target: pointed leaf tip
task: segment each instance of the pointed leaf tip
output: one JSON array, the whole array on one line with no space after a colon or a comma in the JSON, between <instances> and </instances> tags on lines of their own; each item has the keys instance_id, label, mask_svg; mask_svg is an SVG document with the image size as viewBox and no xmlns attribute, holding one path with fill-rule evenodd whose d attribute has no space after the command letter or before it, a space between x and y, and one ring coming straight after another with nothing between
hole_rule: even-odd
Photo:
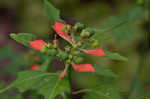
<instances>
[{"instance_id":1,"label":"pointed leaf tip","mask_svg":"<svg viewBox=\"0 0 150 99\"><path fill-rule=\"evenodd\" d=\"M14 34L16 33L12 33L11 32L10 37L16 41L17 42L24 45L25 46L29 47L29 42L35 40L36 40L37 36L36 38L36 35L29 33L22 33Z\"/></svg>"},{"instance_id":2,"label":"pointed leaf tip","mask_svg":"<svg viewBox=\"0 0 150 99\"><path fill-rule=\"evenodd\" d=\"M72 65L75 71L80 72L95 72L95 71L94 67L90 64L79 64L79 65L72 63Z\"/></svg>"},{"instance_id":3,"label":"pointed leaf tip","mask_svg":"<svg viewBox=\"0 0 150 99\"><path fill-rule=\"evenodd\" d=\"M57 34L61 37L66 40L70 43L72 43L72 41L67 33L64 33L62 30L64 26L65 26L67 25L60 22L55 21L54 27L53 27Z\"/></svg>"},{"instance_id":4,"label":"pointed leaf tip","mask_svg":"<svg viewBox=\"0 0 150 99\"><path fill-rule=\"evenodd\" d=\"M51 21L52 26L54 24L56 20L58 21L59 19L60 22L64 22L60 17L60 11L56 8L54 7L50 1L51 0L44 0L44 4L45 14Z\"/></svg>"},{"instance_id":5,"label":"pointed leaf tip","mask_svg":"<svg viewBox=\"0 0 150 99\"><path fill-rule=\"evenodd\" d=\"M10 36L10 37L14 37L16 34L15 33L11 33Z\"/></svg>"},{"instance_id":6,"label":"pointed leaf tip","mask_svg":"<svg viewBox=\"0 0 150 99\"><path fill-rule=\"evenodd\" d=\"M95 56L106 56L105 52L103 52L105 51L99 48L96 49L90 50L83 49L84 52Z\"/></svg>"},{"instance_id":7,"label":"pointed leaf tip","mask_svg":"<svg viewBox=\"0 0 150 99\"><path fill-rule=\"evenodd\" d=\"M30 41L29 43L32 48L36 50L41 51L42 47L46 45L46 44L47 43L42 40L33 40L35 41Z\"/></svg>"}]
</instances>

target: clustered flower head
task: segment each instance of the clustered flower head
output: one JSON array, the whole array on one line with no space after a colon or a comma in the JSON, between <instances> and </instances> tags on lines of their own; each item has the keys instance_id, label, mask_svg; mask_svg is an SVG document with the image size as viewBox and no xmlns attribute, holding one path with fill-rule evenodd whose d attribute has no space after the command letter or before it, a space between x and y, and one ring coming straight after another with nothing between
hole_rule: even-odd
<instances>
[{"instance_id":1,"label":"clustered flower head","mask_svg":"<svg viewBox=\"0 0 150 99\"><path fill-rule=\"evenodd\" d=\"M46 54L50 56L56 56L65 62L65 68L63 72L62 73L61 72L59 77L62 78L67 74L68 67L72 65L73 69L78 72L95 72L95 68L91 65L93 64L83 64L83 60L84 60L82 56L83 54L83 52L94 56L106 56L105 52L101 48L97 48L99 47L99 42L96 40L92 38L95 33L95 31L94 30L90 28L86 28L85 24L77 23L73 26L56 21L53 27L57 35L58 35L65 40L70 43L71 44L69 44L63 48L60 48L59 45L59 41L55 38L52 43L46 43L46 42L42 40L38 40L30 41L29 43L32 48ZM33 71L36 67L38 66L33 66Z\"/></svg>"}]
</instances>

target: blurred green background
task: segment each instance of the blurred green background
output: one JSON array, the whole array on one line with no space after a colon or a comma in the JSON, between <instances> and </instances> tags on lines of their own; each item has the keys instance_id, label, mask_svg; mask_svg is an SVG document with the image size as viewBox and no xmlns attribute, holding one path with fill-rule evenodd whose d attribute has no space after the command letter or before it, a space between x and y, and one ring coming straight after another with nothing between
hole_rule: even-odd
<instances>
[{"instance_id":1,"label":"blurred green background","mask_svg":"<svg viewBox=\"0 0 150 99\"><path fill-rule=\"evenodd\" d=\"M90 27L93 27L99 29L103 29L118 23L122 20L129 20L128 24L124 25L119 28L114 30L108 34L112 36L112 38L106 41L100 42L102 47L111 50L109 51L117 52L124 56L128 58L128 61L117 61L100 58L90 57L86 56L87 61L94 64L98 65L104 68L110 68L114 72L120 76L119 78L111 81L106 81L106 83L112 83L118 80L120 86L125 92L123 95L124 99L137 99L141 96L146 96L150 95L150 58L150 20L149 15L150 11L149 4L150 6L149 0L101 0L50 0L56 7L60 9L62 18L68 23L73 24L78 21L85 24ZM9 34L13 32L18 33L22 32L27 33L32 33L36 34L41 38L46 39L50 39L52 35L52 30L50 27L50 22L44 14L43 0L0 0L0 82L1 86L5 86L11 83L15 79L15 75L17 71L26 69L35 62L39 60L33 52L26 48L18 44L14 41L10 39ZM85 88L93 85L100 84L103 77L96 77L87 73L73 73L73 82L76 88ZM5 94L0 95L0 99L23 99L22 96L25 99L43 99L31 93L35 92L27 92L22 95L18 95L16 89ZM80 99L80 96L74 96L74 99ZM34 59L35 60L30 61L32 54ZM142 1L146 3L144 5ZM145 99L150 99L149 97Z\"/></svg>"}]
</instances>

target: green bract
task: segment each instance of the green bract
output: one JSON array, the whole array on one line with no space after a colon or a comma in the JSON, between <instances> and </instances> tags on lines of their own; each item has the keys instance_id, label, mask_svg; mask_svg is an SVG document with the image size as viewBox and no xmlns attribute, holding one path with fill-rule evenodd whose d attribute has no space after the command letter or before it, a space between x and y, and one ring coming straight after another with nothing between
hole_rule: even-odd
<instances>
[{"instance_id":1,"label":"green bract","mask_svg":"<svg viewBox=\"0 0 150 99\"><path fill-rule=\"evenodd\" d=\"M47 51L47 46L43 46L41 50L42 53L46 53Z\"/></svg>"},{"instance_id":2,"label":"green bract","mask_svg":"<svg viewBox=\"0 0 150 99\"><path fill-rule=\"evenodd\" d=\"M64 32L64 34L67 30L67 26L65 26L62 28L62 32Z\"/></svg>"},{"instance_id":3,"label":"green bract","mask_svg":"<svg viewBox=\"0 0 150 99\"><path fill-rule=\"evenodd\" d=\"M61 59L65 60L68 56L67 52L61 51L60 53L59 51L58 57Z\"/></svg>"},{"instance_id":4,"label":"green bract","mask_svg":"<svg viewBox=\"0 0 150 99\"><path fill-rule=\"evenodd\" d=\"M75 30L76 28L77 32L81 32L84 28L85 30L85 25L78 22L75 24Z\"/></svg>"},{"instance_id":5,"label":"green bract","mask_svg":"<svg viewBox=\"0 0 150 99\"><path fill-rule=\"evenodd\" d=\"M90 33L89 36L91 36L95 34L95 31L91 28L86 28L85 30Z\"/></svg>"},{"instance_id":6,"label":"green bract","mask_svg":"<svg viewBox=\"0 0 150 99\"><path fill-rule=\"evenodd\" d=\"M99 41L97 40L92 43L92 47L98 47L99 45Z\"/></svg>"}]
</instances>

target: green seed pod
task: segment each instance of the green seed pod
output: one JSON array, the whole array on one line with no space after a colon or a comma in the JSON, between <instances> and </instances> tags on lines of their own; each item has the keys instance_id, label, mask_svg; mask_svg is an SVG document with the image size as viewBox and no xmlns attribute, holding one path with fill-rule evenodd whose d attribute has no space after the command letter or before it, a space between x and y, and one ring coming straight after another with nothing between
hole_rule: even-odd
<instances>
[{"instance_id":1,"label":"green seed pod","mask_svg":"<svg viewBox=\"0 0 150 99\"><path fill-rule=\"evenodd\" d=\"M77 64L79 64L83 62L83 58L81 57L77 57L77 56L73 58L73 61Z\"/></svg>"},{"instance_id":2,"label":"green seed pod","mask_svg":"<svg viewBox=\"0 0 150 99\"><path fill-rule=\"evenodd\" d=\"M47 46L47 47L51 49L52 47L53 49L53 47L52 43L48 43Z\"/></svg>"},{"instance_id":3,"label":"green seed pod","mask_svg":"<svg viewBox=\"0 0 150 99\"><path fill-rule=\"evenodd\" d=\"M42 46L41 52L45 54L47 51L47 46Z\"/></svg>"},{"instance_id":4,"label":"green seed pod","mask_svg":"<svg viewBox=\"0 0 150 99\"><path fill-rule=\"evenodd\" d=\"M91 36L95 34L95 31L91 28L86 28L86 31L90 33L89 37L90 36Z\"/></svg>"},{"instance_id":5,"label":"green seed pod","mask_svg":"<svg viewBox=\"0 0 150 99\"><path fill-rule=\"evenodd\" d=\"M66 27L68 28L66 29L70 31L71 29L71 25L67 25Z\"/></svg>"},{"instance_id":6,"label":"green seed pod","mask_svg":"<svg viewBox=\"0 0 150 99\"><path fill-rule=\"evenodd\" d=\"M59 58L64 60L68 57L68 53L63 51L61 51L58 55Z\"/></svg>"},{"instance_id":7,"label":"green seed pod","mask_svg":"<svg viewBox=\"0 0 150 99\"><path fill-rule=\"evenodd\" d=\"M89 36L91 34L85 30L82 30L81 34L79 35L84 38Z\"/></svg>"},{"instance_id":8,"label":"green seed pod","mask_svg":"<svg viewBox=\"0 0 150 99\"><path fill-rule=\"evenodd\" d=\"M78 23L75 24L75 27L79 33L81 31L84 29L85 29L85 25L78 22Z\"/></svg>"},{"instance_id":9,"label":"green seed pod","mask_svg":"<svg viewBox=\"0 0 150 99\"><path fill-rule=\"evenodd\" d=\"M93 46L94 48L99 46L99 43L97 39L96 42L95 40L92 44L92 48Z\"/></svg>"},{"instance_id":10,"label":"green seed pod","mask_svg":"<svg viewBox=\"0 0 150 99\"><path fill-rule=\"evenodd\" d=\"M64 34L67 30L67 26L65 26L62 28L62 32L64 32Z\"/></svg>"},{"instance_id":11,"label":"green seed pod","mask_svg":"<svg viewBox=\"0 0 150 99\"><path fill-rule=\"evenodd\" d=\"M66 64L71 64L71 60L69 58L67 61L66 59Z\"/></svg>"},{"instance_id":12,"label":"green seed pod","mask_svg":"<svg viewBox=\"0 0 150 99\"><path fill-rule=\"evenodd\" d=\"M72 48L71 51L71 55L75 55L75 54L77 50L76 48Z\"/></svg>"},{"instance_id":13,"label":"green seed pod","mask_svg":"<svg viewBox=\"0 0 150 99\"><path fill-rule=\"evenodd\" d=\"M57 53L56 49L48 49L47 54L47 55L51 56L55 56Z\"/></svg>"}]
</instances>

